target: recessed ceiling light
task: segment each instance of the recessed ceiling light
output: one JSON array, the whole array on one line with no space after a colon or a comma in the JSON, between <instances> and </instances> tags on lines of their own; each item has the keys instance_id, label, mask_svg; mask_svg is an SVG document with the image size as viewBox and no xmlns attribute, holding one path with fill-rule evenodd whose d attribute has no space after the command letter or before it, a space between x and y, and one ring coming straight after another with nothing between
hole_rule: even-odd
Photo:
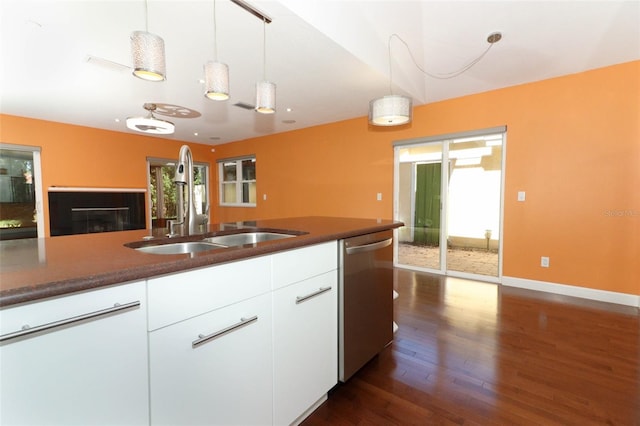
<instances>
[{"instance_id":1,"label":"recessed ceiling light","mask_svg":"<svg viewBox=\"0 0 640 426\"><path fill-rule=\"evenodd\" d=\"M286 110L287 112L291 112L292 110L292 108L287 108Z\"/></svg>"},{"instance_id":2,"label":"recessed ceiling light","mask_svg":"<svg viewBox=\"0 0 640 426\"><path fill-rule=\"evenodd\" d=\"M198 136L198 132L194 132L193 134L194 136Z\"/></svg>"},{"instance_id":3,"label":"recessed ceiling light","mask_svg":"<svg viewBox=\"0 0 640 426\"><path fill-rule=\"evenodd\" d=\"M120 119L119 118L115 118L115 122L118 123L120 122Z\"/></svg>"}]
</instances>

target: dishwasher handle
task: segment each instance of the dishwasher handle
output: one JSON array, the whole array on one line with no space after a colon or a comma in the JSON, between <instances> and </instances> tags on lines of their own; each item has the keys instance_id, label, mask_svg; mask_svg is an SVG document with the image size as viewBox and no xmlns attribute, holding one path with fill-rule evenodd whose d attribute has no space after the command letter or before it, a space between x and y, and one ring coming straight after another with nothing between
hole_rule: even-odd
<instances>
[{"instance_id":1,"label":"dishwasher handle","mask_svg":"<svg viewBox=\"0 0 640 426\"><path fill-rule=\"evenodd\" d=\"M354 254L366 252L373 251L389 246L393 241L392 237L384 240L373 243L355 246L346 248L346 254Z\"/></svg>"}]
</instances>

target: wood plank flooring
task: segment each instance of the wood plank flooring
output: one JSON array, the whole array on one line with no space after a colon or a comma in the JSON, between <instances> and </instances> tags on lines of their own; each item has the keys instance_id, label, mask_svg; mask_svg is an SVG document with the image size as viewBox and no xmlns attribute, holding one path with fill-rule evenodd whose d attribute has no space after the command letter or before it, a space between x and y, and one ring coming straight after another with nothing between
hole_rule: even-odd
<instances>
[{"instance_id":1,"label":"wood plank flooring","mask_svg":"<svg viewBox=\"0 0 640 426\"><path fill-rule=\"evenodd\" d=\"M330 392L329 399L302 423L306 426L330 425L640 425L640 316L638 309L458 279L396 269L396 289L400 295L395 304L395 318L399 327L394 342L346 383L338 385Z\"/></svg>"}]
</instances>

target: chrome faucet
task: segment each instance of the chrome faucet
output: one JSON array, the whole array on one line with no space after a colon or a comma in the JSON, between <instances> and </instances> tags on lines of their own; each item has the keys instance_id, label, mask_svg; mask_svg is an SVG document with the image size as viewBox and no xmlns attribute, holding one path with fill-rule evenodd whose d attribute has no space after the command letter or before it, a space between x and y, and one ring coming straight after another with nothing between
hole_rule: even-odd
<instances>
[{"instance_id":1,"label":"chrome faucet","mask_svg":"<svg viewBox=\"0 0 640 426\"><path fill-rule=\"evenodd\" d=\"M188 145L183 145L180 150L174 180L177 186L177 217L178 221L170 223L169 230L169 235L175 235L174 225L182 225L186 234L196 234L201 223L198 223L198 217L196 210L194 192L193 165L193 160L191 151ZM185 201L185 192L186 194L186 204Z\"/></svg>"}]
</instances>

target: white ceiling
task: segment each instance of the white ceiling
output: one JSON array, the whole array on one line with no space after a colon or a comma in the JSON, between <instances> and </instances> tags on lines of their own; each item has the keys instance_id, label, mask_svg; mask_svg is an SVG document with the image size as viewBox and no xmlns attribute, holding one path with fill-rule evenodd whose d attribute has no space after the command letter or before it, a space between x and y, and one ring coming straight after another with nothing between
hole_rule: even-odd
<instances>
[{"instance_id":1,"label":"white ceiling","mask_svg":"<svg viewBox=\"0 0 640 426\"><path fill-rule=\"evenodd\" d=\"M143 81L130 75L130 32L145 29L145 0L99 0L69 1L1 0L1 40L0 109L2 113L131 133L124 124L127 116L145 116L144 102L178 106L184 109L168 109L157 117L175 122L176 134L158 137L213 145L367 115L369 100L389 93L388 39L395 32L408 43L419 64L431 73L446 73L459 69L486 50L488 34L499 30L504 36L475 67L458 77L444 81L423 75L412 62L403 44L394 38L391 44L393 92L411 96L418 105L640 59L640 1L366 1L311 0L249 1L274 20L266 26L266 78L277 84L277 114L264 115L234 106L237 102L255 103L255 83L263 77L263 22L228 0L216 1L218 59L230 65L231 99L220 103L203 97L203 64L213 57L213 1L148 0L149 31L160 35L166 43L167 80L159 83Z\"/></svg>"}]
</instances>

